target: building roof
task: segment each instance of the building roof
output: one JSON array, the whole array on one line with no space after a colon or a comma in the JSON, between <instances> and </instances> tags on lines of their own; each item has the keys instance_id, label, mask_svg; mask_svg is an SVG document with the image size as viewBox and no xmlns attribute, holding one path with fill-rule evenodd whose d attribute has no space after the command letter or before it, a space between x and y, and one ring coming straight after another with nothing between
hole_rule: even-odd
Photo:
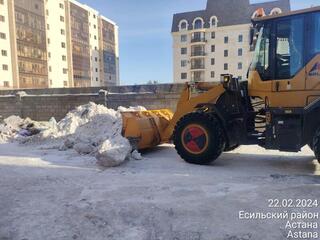
<instances>
[{"instance_id":1,"label":"building roof","mask_svg":"<svg viewBox=\"0 0 320 240\"><path fill-rule=\"evenodd\" d=\"M192 30L192 24L194 19L198 17L202 17L205 23L204 27L206 28L210 27L210 19L212 16L216 16L218 20L218 26L226 26L244 24L250 24L252 16L257 9L262 8L265 10L266 14L270 13L273 8L279 8L285 13L290 11L290 0L277 0L269 2L250 4L250 0L207 0L207 6L205 10L196 11L174 14L173 19L172 32L179 32L179 24L181 20L187 20L189 25L189 30Z\"/></svg>"}]
</instances>

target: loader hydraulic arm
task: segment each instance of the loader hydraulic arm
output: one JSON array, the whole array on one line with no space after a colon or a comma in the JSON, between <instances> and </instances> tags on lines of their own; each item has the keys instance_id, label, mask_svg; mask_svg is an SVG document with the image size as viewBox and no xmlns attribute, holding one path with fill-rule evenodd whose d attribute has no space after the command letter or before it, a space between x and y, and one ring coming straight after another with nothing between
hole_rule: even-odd
<instances>
[{"instance_id":1,"label":"loader hydraulic arm","mask_svg":"<svg viewBox=\"0 0 320 240\"><path fill-rule=\"evenodd\" d=\"M214 86L206 85L203 83L196 83L194 87L201 90L207 90L205 92L193 97L191 95L191 90L193 86L186 84L185 88L182 93L177 105L176 111L172 119L166 129L161 134L162 142L168 142L171 138L175 127L178 121L185 115L189 113L194 111L196 107L200 104L207 103L216 103L217 99L226 91L222 84L212 85Z\"/></svg>"}]
</instances>

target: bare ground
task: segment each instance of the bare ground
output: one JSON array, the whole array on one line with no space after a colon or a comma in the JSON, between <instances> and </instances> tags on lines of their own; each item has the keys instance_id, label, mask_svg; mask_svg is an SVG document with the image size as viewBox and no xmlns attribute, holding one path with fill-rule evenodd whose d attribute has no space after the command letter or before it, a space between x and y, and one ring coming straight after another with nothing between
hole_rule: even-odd
<instances>
[{"instance_id":1,"label":"bare ground","mask_svg":"<svg viewBox=\"0 0 320 240\"><path fill-rule=\"evenodd\" d=\"M269 212L267 200L271 198L303 198L320 199L320 167L310 150L306 148L302 153L296 154L280 153L275 151L267 152L256 146L241 148L235 152L225 154L216 162L210 166L189 165L180 159L171 145L164 145L143 154L144 158L141 162L132 160L117 168L107 169L98 168L92 157L79 157L72 152L59 152L52 150L32 150L13 144L2 144L0 148L0 240L120 240L272 240L286 239L285 220L240 220L238 216L241 210L252 212Z\"/></svg>"}]
</instances>

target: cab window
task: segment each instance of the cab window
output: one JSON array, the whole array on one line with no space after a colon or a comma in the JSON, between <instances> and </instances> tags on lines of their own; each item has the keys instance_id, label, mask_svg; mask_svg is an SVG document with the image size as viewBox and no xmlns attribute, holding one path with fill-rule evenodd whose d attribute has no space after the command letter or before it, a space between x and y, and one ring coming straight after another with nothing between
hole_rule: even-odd
<instances>
[{"instance_id":1,"label":"cab window","mask_svg":"<svg viewBox=\"0 0 320 240\"><path fill-rule=\"evenodd\" d=\"M294 77L304 66L304 18L303 16L297 17L286 20L281 20L276 23L276 56L275 63L276 61L275 72L275 79L290 79Z\"/></svg>"},{"instance_id":2,"label":"cab window","mask_svg":"<svg viewBox=\"0 0 320 240\"><path fill-rule=\"evenodd\" d=\"M265 24L260 30L258 40L256 44L256 47L253 61L251 66L251 70L256 70L259 74L262 80L270 80L272 77L271 70L269 62L271 51L270 52L271 34L271 24Z\"/></svg>"},{"instance_id":3,"label":"cab window","mask_svg":"<svg viewBox=\"0 0 320 240\"><path fill-rule=\"evenodd\" d=\"M320 13L315 13L312 18L310 36L311 43L310 54L311 55L310 58L313 58L315 55L320 53Z\"/></svg>"}]
</instances>

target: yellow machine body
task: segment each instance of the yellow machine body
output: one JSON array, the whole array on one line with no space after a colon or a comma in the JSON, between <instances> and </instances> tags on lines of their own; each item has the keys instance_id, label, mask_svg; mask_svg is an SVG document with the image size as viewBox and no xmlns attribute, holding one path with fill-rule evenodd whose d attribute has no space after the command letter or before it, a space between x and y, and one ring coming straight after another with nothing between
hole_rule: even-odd
<instances>
[{"instance_id":1,"label":"yellow machine body","mask_svg":"<svg viewBox=\"0 0 320 240\"><path fill-rule=\"evenodd\" d=\"M235 97L231 97L234 102L226 102L225 106L220 106L225 113L227 108L231 111L244 102L253 105L251 101L260 98L264 106L261 112L255 112L253 107L245 112L241 108L237 113L241 112L243 127L250 130L250 135L254 140L248 139L248 132L240 133L235 137L231 132L228 137L230 147L244 144L260 144L268 149L292 150L297 151L305 143L313 144L312 135L318 124L317 120L320 112L320 50L307 59L302 52L311 51L309 42L304 42L299 56L304 56L296 71L288 67L295 59L295 47L292 42L293 36L297 36L292 33L294 28L287 27L286 31L278 31L275 39L275 23L286 21L290 23L291 19L300 19L303 23L299 34L308 34L312 36L320 33L316 31L308 32L308 28L304 29L305 24L312 27L312 22L320 13L320 7L305 10L277 16L269 16L255 20L253 24L258 25L270 26L261 29L255 55L255 59L249 71L247 84L244 89L239 89L239 80L233 88L238 90L236 96L241 96L242 101ZM208 105L227 100L220 96L228 95L233 90L225 85L231 82L223 80L222 83L202 83L186 84L174 113L167 109L136 112L122 113L123 119L123 135L128 138L136 140L138 149L150 148L170 141L179 120L196 109L200 105ZM264 117L268 120L271 113L274 117L274 122L267 121L266 129L259 139L260 132L249 127L255 127L254 121L256 117ZM275 136L276 129L279 136L295 136L291 138L300 138L297 143L280 141ZM234 114L232 118L234 125L238 124L239 114ZM231 125L229 120L220 119L227 126ZM265 37L263 32L269 28L271 32ZM200 90L195 94L192 89ZM268 39L262 43L263 37ZM300 131L297 137L294 133ZM302 122L305 126L301 130ZM266 52L267 48L272 54ZM300 44L297 39L295 44ZM290 126L296 123L296 127ZM225 129L226 133L231 129ZM234 139L236 139L234 143L230 145ZM234 127L235 131L240 128ZM289 125L284 125L287 121ZM290 49L288 53L284 52Z\"/></svg>"},{"instance_id":2,"label":"yellow machine body","mask_svg":"<svg viewBox=\"0 0 320 240\"><path fill-rule=\"evenodd\" d=\"M171 139L176 123L186 114L193 111L196 106L201 103L214 103L225 90L221 84L199 83L192 86L186 84L177 105L176 111L174 114L170 109L152 110L147 111L125 112L122 113L123 125L123 136L131 140L136 143L136 148L141 150L151 148L163 143L168 143ZM192 96L191 90L194 88L206 91L206 92Z\"/></svg>"}]
</instances>

